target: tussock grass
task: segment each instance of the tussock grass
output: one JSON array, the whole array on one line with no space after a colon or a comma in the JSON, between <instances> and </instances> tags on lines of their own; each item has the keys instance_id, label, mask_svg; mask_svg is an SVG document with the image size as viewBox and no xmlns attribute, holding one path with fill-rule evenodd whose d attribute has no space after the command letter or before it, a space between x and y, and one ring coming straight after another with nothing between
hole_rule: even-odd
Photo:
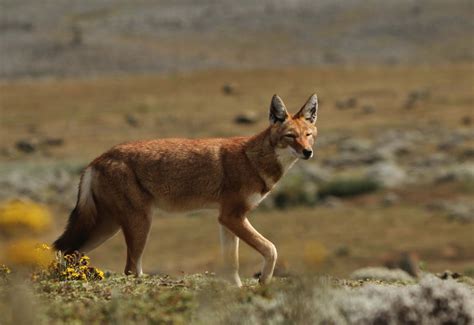
<instances>
[{"instance_id":1,"label":"tussock grass","mask_svg":"<svg viewBox=\"0 0 474 325\"><path fill-rule=\"evenodd\" d=\"M319 195L321 198L325 198L329 196L342 197L349 197L374 192L378 190L381 186L379 183L369 178L341 178L330 182L321 187L319 191Z\"/></svg>"}]
</instances>

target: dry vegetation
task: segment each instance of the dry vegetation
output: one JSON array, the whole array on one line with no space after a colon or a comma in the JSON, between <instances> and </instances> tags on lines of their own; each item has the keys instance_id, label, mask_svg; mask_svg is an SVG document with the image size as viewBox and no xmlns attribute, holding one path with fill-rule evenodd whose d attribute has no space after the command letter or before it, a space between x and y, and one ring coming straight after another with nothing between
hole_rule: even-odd
<instances>
[{"instance_id":1,"label":"dry vegetation","mask_svg":"<svg viewBox=\"0 0 474 325\"><path fill-rule=\"evenodd\" d=\"M50 241L58 234L74 201L77 173L89 160L115 143L141 138L226 136L251 134L267 126L267 103L273 92L280 94L290 108L297 109L310 90L317 90L321 101L316 159L308 165L323 169L325 160L340 155L340 145L332 139L376 139L388 129L401 133L418 132L438 141L444 140L440 136L456 130L470 129L465 121L473 118L471 108L474 101L471 90L474 80L473 65L445 65L436 67L369 67L198 72L161 77L151 76L73 80L20 81L5 83L0 86L2 112L0 146L4 176L12 175L19 170L25 172L34 164L30 178L40 177L52 164L72 173L67 182L56 188L39 189L39 198L47 193L56 198L46 202L54 210L56 218L55 227L41 239ZM282 266L293 272L330 272L345 277L357 267L382 264L385 255L407 250L415 252L431 271L441 271L446 268L471 273L474 267L472 225L449 220L443 210L426 210L436 199L469 201L472 197L472 183L455 180L434 185L431 181L388 188L336 202L317 201L315 206L281 211L262 207L252 215L258 228L279 246ZM155 220L151 240L146 251L145 268L148 272L189 273L217 269L218 241L214 214L210 212L187 215L159 216ZM120 235L92 254L99 266L116 271L121 271L124 257L123 240ZM409 154L398 159L400 163L439 153L438 142L417 143ZM243 273L249 277L257 268L259 257L243 248ZM358 175L364 167L359 165L332 167L333 175ZM257 121L252 124L235 124L234 116L248 111L254 112ZM14 144L23 139L35 146L34 152L28 153L16 149ZM2 198L32 194L23 188L19 193L3 188ZM429 94L412 104L406 104L414 93ZM457 150L472 148L473 139L468 137ZM397 196L396 204L384 204L387 194ZM48 146L44 141L59 138L62 142L59 146ZM346 108L341 105L352 98L357 100L355 107ZM315 245L323 258L306 253ZM185 245L175 245L178 238L185 238ZM60 180L63 174L54 172L51 177ZM20 182L28 185L29 179L19 178ZM448 151L450 155L460 155L457 151ZM299 162L299 168L309 163ZM304 177L298 182L308 183Z\"/></svg>"},{"instance_id":2,"label":"dry vegetation","mask_svg":"<svg viewBox=\"0 0 474 325\"><path fill-rule=\"evenodd\" d=\"M333 277L277 279L270 285L265 287L255 285L255 281L245 281L243 289L230 287L211 274L187 276L177 279L166 276L146 276L139 278L111 275L100 281L62 281L36 280L21 284L16 278L3 280L0 273L0 310L4 324L33 323L37 324L88 323L96 324L121 322L126 323L207 324L379 324L471 324L474 318L474 290L472 285L462 283L469 279L441 280L429 274L418 283L399 281L379 281L369 280L359 281L339 280Z\"/></svg>"},{"instance_id":3,"label":"dry vegetation","mask_svg":"<svg viewBox=\"0 0 474 325\"><path fill-rule=\"evenodd\" d=\"M463 65L421 66L323 68L233 71L212 71L174 75L163 77L154 76L55 80L7 82L0 85L1 99L1 146L3 151L9 151L16 140L26 137L64 137L64 145L54 150L54 158L89 160L99 152L119 142L152 137L193 137L241 135L254 133L267 125L267 108L271 94L278 93L286 102L288 106L296 110L313 89L318 92L321 102L319 127L322 137L328 138L338 132L348 136L376 136L378 131L390 128L407 129L439 128L441 133L447 128L454 129L460 127L464 116L472 117L471 107L474 101L472 90L474 66L470 64ZM256 111L259 122L251 126L234 124L235 115L246 110ZM414 109L405 108L411 93L429 92L429 97L414 104ZM336 101L343 101L349 98L357 98L358 104L355 109L336 109ZM229 83L234 91L231 95L226 94L221 88ZM127 124L127 115L136 119L137 127ZM375 109L373 113L365 114L363 108L369 106ZM328 153L321 148L318 152L320 158L326 157ZM426 150L433 148L427 143Z\"/></svg>"},{"instance_id":4,"label":"dry vegetation","mask_svg":"<svg viewBox=\"0 0 474 325\"><path fill-rule=\"evenodd\" d=\"M253 134L266 126L269 97L276 91L294 111L314 89L320 97L319 134L315 159L310 162L299 162L273 195L251 217L256 227L277 244L280 256L276 274L293 280L279 280L269 289L256 289L251 279L260 264L260 258L243 244L241 270L249 286L241 292L225 288L228 297L220 293L223 284L209 277L182 275L209 271L219 273L219 246L215 212L199 212L188 215L157 214L144 260L145 273L172 274L177 279L155 276L136 281L113 275L101 283L61 282L46 280L35 284L33 291L24 288L12 297L10 285L0 287L0 296L4 298L0 313L16 309L7 301L30 300L31 295L41 298L31 307L45 324L52 319L67 322L75 320L103 322L117 320L185 322L237 322L244 313L249 324L271 319L275 322L302 321L301 315L315 321L353 322L360 317L361 324L381 317L378 309L363 310L362 306L374 305L371 297L382 297L392 291L391 297L399 297L383 316L390 320L398 308L413 308L399 303L414 295L418 298L413 317L428 315L431 300L423 295L423 282L394 293L396 289L363 289L346 297L344 287L362 283L342 281L342 291L314 295L313 287L299 278L303 275L326 274L345 278L360 267L389 265L402 268L398 260L405 252L415 257L412 262L433 273L450 269L464 274L467 282L474 273L473 202L472 150L474 141L472 132L474 68L472 64L446 64L437 66L369 66L240 70L218 70L158 76L138 76L10 81L0 84L0 199L26 198L43 203L52 211L54 222L33 240L50 242L58 235L74 202L79 172L88 161L114 144L135 139L162 137L209 137ZM119 273L124 266L125 250L122 236L118 235L91 254L95 265ZM472 313L464 299L473 302L466 287L450 289L440 280L433 287L453 295L462 308L449 310L451 317ZM5 204L0 220L2 227L22 228L32 220L18 221ZM1 229L0 262L19 245ZM384 178L390 173L395 175L393 184L384 184ZM26 248L14 256L32 257ZM229 301L228 309L214 308L223 301ZM234 122L238 115L251 122L242 124ZM36 214L30 209L20 215L24 217ZM325 306L328 313L313 313ZM299 301L304 296L305 304L286 303ZM12 313L7 320L15 321Z\"/></svg>"},{"instance_id":5,"label":"dry vegetation","mask_svg":"<svg viewBox=\"0 0 474 325\"><path fill-rule=\"evenodd\" d=\"M474 96L473 1L463 0L376 1L310 0L288 1L138 1L88 2L14 0L0 3L0 168L0 324L43 323L309 324L472 324L474 320ZM314 90L318 93L320 105L315 159L298 162L266 200L250 215L253 225L276 244L280 255L272 285L261 287L254 278L262 258L242 243L241 267L244 289L231 288L218 277L221 269L216 211L201 211L188 214L156 213L144 260L145 278L120 276L125 263L125 245L121 233L87 256L55 256L44 243L51 243L62 230L76 199L79 174L90 160L117 143L139 139L174 137L222 137L254 134L267 126L270 97L277 92L294 112Z\"/></svg>"}]
</instances>

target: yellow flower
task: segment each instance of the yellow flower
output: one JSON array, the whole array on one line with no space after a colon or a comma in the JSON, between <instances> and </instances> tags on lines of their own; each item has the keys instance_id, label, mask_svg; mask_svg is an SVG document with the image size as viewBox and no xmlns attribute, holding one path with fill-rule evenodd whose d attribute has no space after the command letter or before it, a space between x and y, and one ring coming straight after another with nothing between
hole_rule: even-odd
<instances>
[{"instance_id":1,"label":"yellow flower","mask_svg":"<svg viewBox=\"0 0 474 325\"><path fill-rule=\"evenodd\" d=\"M77 253L69 255L56 254L56 259L52 261L47 269L39 273L39 278L55 278L62 281L67 280L89 281L90 280L100 280L104 279L104 273L100 270L89 266L89 257L84 255L82 256Z\"/></svg>"},{"instance_id":2,"label":"yellow flower","mask_svg":"<svg viewBox=\"0 0 474 325\"><path fill-rule=\"evenodd\" d=\"M0 264L0 278L2 277L6 277L7 275L11 273L11 271L6 265L2 264Z\"/></svg>"},{"instance_id":3,"label":"yellow flower","mask_svg":"<svg viewBox=\"0 0 474 325\"><path fill-rule=\"evenodd\" d=\"M47 251L51 250L51 247L48 245L44 243L41 244L36 247L43 250L49 250Z\"/></svg>"},{"instance_id":4,"label":"yellow flower","mask_svg":"<svg viewBox=\"0 0 474 325\"><path fill-rule=\"evenodd\" d=\"M8 274L12 271L4 264L0 264L0 271L5 273Z\"/></svg>"}]
</instances>

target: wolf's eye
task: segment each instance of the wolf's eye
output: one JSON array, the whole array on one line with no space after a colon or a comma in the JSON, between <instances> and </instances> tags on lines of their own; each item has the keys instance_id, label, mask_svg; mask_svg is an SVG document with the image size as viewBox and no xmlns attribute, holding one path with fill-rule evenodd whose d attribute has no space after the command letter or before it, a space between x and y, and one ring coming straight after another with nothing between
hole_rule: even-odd
<instances>
[{"instance_id":1,"label":"wolf's eye","mask_svg":"<svg viewBox=\"0 0 474 325\"><path fill-rule=\"evenodd\" d=\"M294 139L296 138L296 135L289 133L291 134L285 134L284 137Z\"/></svg>"},{"instance_id":2,"label":"wolf's eye","mask_svg":"<svg viewBox=\"0 0 474 325\"><path fill-rule=\"evenodd\" d=\"M306 133L306 135L307 137L312 136L312 133Z\"/></svg>"}]
</instances>

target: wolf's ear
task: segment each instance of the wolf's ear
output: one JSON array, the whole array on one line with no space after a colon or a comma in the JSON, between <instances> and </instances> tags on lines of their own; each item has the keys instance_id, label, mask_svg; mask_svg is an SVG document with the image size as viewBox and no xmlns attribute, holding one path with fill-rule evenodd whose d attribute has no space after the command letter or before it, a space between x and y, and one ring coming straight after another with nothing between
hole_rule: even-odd
<instances>
[{"instance_id":1,"label":"wolf's ear","mask_svg":"<svg viewBox=\"0 0 474 325\"><path fill-rule=\"evenodd\" d=\"M315 124L317 119L318 103L317 94L312 94L305 104L295 116L296 117L304 118L304 119L313 124Z\"/></svg>"},{"instance_id":2,"label":"wolf's ear","mask_svg":"<svg viewBox=\"0 0 474 325\"><path fill-rule=\"evenodd\" d=\"M282 100L279 96L275 94L272 98L269 113L269 119L271 124L274 124L278 122L282 123L283 122L289 117L289 115L285 106L285 105Z\"/></svg>"}]
</instances>

